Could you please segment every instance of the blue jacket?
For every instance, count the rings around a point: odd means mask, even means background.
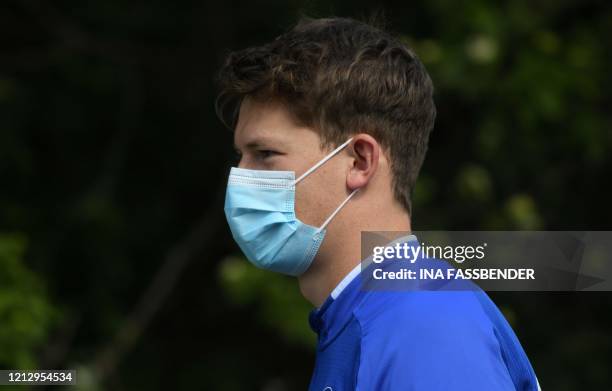
[[[309,390],[316,391],[362,390],[367,391],[400,390],[422,391],[449,390],[489,391],[494,390],[514,390],[537,391],[539,387],[533,370],[526,355],[512,329],[495,305],[481,289],[425,291],[393,290],[362,290],[362,276],[358,275],[344,289],[335,300],[330,296],[321,307],[312,312],[309,319],[311,327],[318,335],[315,367]]]

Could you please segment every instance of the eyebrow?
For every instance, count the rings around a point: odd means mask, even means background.
[[[269,143],[274,142],[279,142],[279,140],[275,140],[268,137],[257,137],[245,144],[244,148],[247,149],[256,149],[263,146],[265,147],[269,145]],[[240,151],[240,149],[237,144],[234,143],[234,148],[236,151]]]

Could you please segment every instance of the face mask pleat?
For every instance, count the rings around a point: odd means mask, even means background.
[[[242,184],[230,185],[231,189],[231,197],[226,197],[226,208],[228,208],[233,215],[235,209],[239,209],[243,212],[245,208],[253,212],[257,211],[264,212],[285,212],[292,213],[294,209],[294,191],[269,188],[255,188]],[[252,196],[256,193],[257,197]]]

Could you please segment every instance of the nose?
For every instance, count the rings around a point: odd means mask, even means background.
[[[244,153],[240,158],[237,165],[238,168],[251,169],[262,169],[256,163],[255,159],[251,158],[248,153]]]

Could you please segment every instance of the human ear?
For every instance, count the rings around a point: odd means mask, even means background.
[[[380,150],[380,146],[376,140],[372,136],[362,133],[354,136],[352,141],[349,146],[349,151],[353,158],[352,166],[347,176],[347,187],[351,190],[366,187],[377,170],[379,161]]]

